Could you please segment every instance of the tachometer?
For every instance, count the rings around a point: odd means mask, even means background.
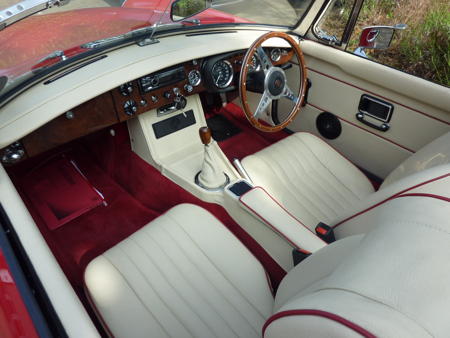
[[[255,55],[253,55],[248,65],[250,73],[251,72],[255,72],[259,70],[260,69],[260,65],[258,60]]]
[[[214,83],[218,88],[223,89],[229,86],[231,83],[233,79],[233,68],[231,64],[231,63],[226,60],[219,60],[213,65],[212,70],[212,76]]]

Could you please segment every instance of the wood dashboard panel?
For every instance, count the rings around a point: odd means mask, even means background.
[[[203,83],[193,88],[193,92],[187,92],[184,87],[188,82],[187,78],[182,81],[177,82],[164,87],[159,88],[147,93],[142,93],[139,88],[138,79],[131,82],[133,89],[130,95],[125,96],[121,94],[118,88],[112,90],[115,105],[120,121],[124,121],[153,109],[159,108],[173,103],[174,98],[173,89],[178,88],[181,95],[186,96],[197,94],[205,90]],[[125,113],[124,106],[128,100],[133,100],[136,104],[137,110],[135,114],[131,116]],[[187,76],[191,70],[196,70],[200,71],[200,64],[195,64],[192,62],[187,62],[182,65]],[[168,99],[164,97],[164,92],[169,92],[173,95]],[[152,97],[157,97],[157,102],[152,102]],[[141,104],[142,100],[145,104]]]
[[[29,157],[31,157],[78,138],[93,132],[112,125],[119,122],[111,94],[112,93],[108,92],[97,97],[82,104],[71,111],[73,114],[73,119],[68,119],[65,114],[60,116],[23,138],[22,143]]]

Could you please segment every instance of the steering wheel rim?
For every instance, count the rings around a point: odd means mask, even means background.
[[[268,132],[276,132],[282,130],[290,124],[300,111],[304,101],[307,85],[307,78],[305,62],[303,54],[297,42],[285,32],[270,32],[263,35],[254,42],[250,47],[244,57],[241,70],[239,82],[239,93],[244,112],[248,120],[252,126],[261,131]],[[300,73],[300,84],[298,93],[294,93],[287,84],[286,77],[283,70],[279,67],[273,65],[269,57],[264,51],[262,47],[263,42],[271,38],[281,38],[288,42],[297,57],[299,63]],[[249,63],[254,55],[257,56],[265,74],[264,92],[262,97],[255,112],[252,112],[248,104],[247,83],[246,83],[249,70]],[[272,101],[281,98],[286,98],[294,102],[295,104],[285,121],[279,124],[271,126],[260,122],[258,116],[266,110]]]

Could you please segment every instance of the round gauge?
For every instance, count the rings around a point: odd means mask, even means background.
[[[271,60],[275,62],[276,62],[280,60],[281,59],[281,55],[282,53],[280,48],[275,48],[270,52]]]
[[[258,60],[257,59],[255,55],[253,55],[248,65],[250,73],[251,72],[255,72],[259,70],[260,69],[260,65]]]
[[[191,70],[188,75],[188,81],[191,86],[195,87],[199,85],[201,81],[201,73],[197,70]]]
[[[231,83],[233,79],[233,68],[231,64],[231,63],[226,60],[220,60],[215,63],[212,68],[212,76],[214,83],[218,88],[223,89],[229,86]]]

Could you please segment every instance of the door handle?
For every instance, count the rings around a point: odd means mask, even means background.
[[[384,132],[388,131],[390,128],[389,124],[387,123],[383,123],[379,125],[373,123],[369,121],[365,120],[365,114],[360,112],[356,114],[356,118],[361,122],[370,127],[378,130]]]

